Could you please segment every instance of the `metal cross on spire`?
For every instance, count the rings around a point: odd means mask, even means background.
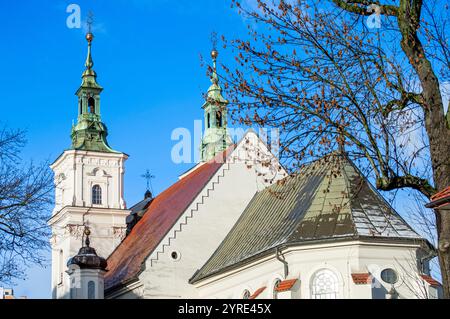
[[[147,190],[151,191],[152,193],[153,191],[151,181],[151,179],[153,179],[156,177],[150,173],[149,169],[147,169],[145,174],[144,174],[140,176],[146,179],[147,186]]]
[[[216,50],[217,48],[217,34],[214,30],[213,32],[211,32],[210,38],[212,46],[212,50]]]
[[[92,11],[89,11],[87,15],[87,19],[86,22],[88,30],[88,33],[92,33],[92,27],[94,20],[94,15]]]

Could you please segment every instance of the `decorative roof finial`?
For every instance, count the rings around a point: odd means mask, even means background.
[[[94,64],[91,55],[91,44],[94,38],[94,36],[92,32],[93,16],[94,16],[92,12],[90,11],[89,11],[86,24],[87,24],[88,30],[87,34],[86,35],[86,39],[88,42],[88,53],[85,65],[88,70],[91,70]]]
[[[213,62],[213,72],[211,77],[211,81],[212,83],[216,84],[218,83],[218,79],[216,67],[216,60],[219,54],[216,47],[217,45],[217,34],[216,32],[212,32],[211,34],[211,38],[212,48],[211,55]]]
[[[90,242],[89,235],[91,234],[90,230],[86,225],[84,232],[84,233],[86,236],[85,243],[85,247],[89,247],[90,246]]]
[[[145,174],[144,174],[140,176],[146,179],[147,187],[144,197],[145,198],[153,197],[152,196],[153,191],[152,187],[151,180],[152,179],[156,177],[150,173],[149,169],[147,169]]]

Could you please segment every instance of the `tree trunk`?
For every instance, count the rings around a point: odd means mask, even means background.
[[[436,189],[441,190],[450,185],[450,131],[444,114],[443,103],[440,91],[438,79],[434,72],[431,64],[426,55],[417,33],[420,21],[421,4],[420,0],[413,1],[405,0],[401,0],[397,18],[400,31],[402,35],[401,46],[409,61],[417,73],[422,86],[423,106],[425,118],[425,126],[429,140],[430,148],[431,163],[433,172],[433,177]],[[438,252],[443,282],[444,298],[450,298],[450,212],[435,210],[438,239]]]

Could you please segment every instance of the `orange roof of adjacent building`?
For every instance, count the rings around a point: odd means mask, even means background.
[[[437,193],[431,197],[431,202],[425,205],[428,208],[442,208],[447,205],[447,208],[450,208],[450,186],[449,186]]]

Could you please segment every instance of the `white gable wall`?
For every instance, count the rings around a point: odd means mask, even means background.
[[[253,132],[249,132],[233,153],[229,162],[222,165],[217,172],[150,256],[145,260],[145,269],[139,276],[140,289],[123,295],[123,297],[164,298],[193,298],[198,297],[196,288],[187,282],[193,276],[194,272],[202,266],[224,239],[257,191],[263,189],[268,183],[264,180],[270,177],[276,180],[286,176],[283,169],[277,174],[264,174],[258,177],[258,172],[262,171],[261,163],[253,164],[244,160],[248,147],[258,145],[263,154],[267,155],[268,151]],[[174,251],[179,257],[174,260],[172,256]],[[278,167],[278,161],[274,158],[273,164]],[[113,298],[122,298],[117,293]],[[206,197],[202,201],[202,195]]]

